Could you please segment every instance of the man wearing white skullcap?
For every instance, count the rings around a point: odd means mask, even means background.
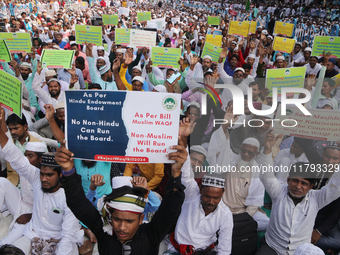
[[[233,214],[238,214],[247,213],[257,221],[258,225],[257,231],[265,231],[269,222],[269,218],[259,209],[263,205],[264,195],[264,188],[260,180],[258,171],[251,171],[253,168],[259,170],[259,166],[255,159],[255,158],[259,152],[260,144],[257,139],[250,137],[245,139],[242,143],[239,155],[232,153],[230,147],[230,142],[228,129],[231,119],[229,119],[227,124],[223,124],[220,128],[213,133],[209,144],[207,161],[213,165],[224,167],[232,167],[233,171],[230,170],[223,175],[225,178],[225,191],[223,195],[223,201],[229,208]]]
[[[233,220],[232,215],[228,207],[223,203],[222,198],[224,191],[225,181],[220,173],[206,173],[202,179],[202,184],[200,188],[195,180],[193,174],[197,172],[208,172],[202,167],[195,167],[203,164],[205,158],[206,152],[204,148],[200,146],[192,146],[190,149],[190,154],[182,169],[182,181],[185,187],[185,200],[183,205],[181,214],[179,218],[174,232],[170,236],[170,240],[171,244],[168,245],[168,250],[172,252],[187,251],[192,253],[194,250],[211,248],[215,250],[220,254],[231,254],[231,241],[233,225]],[[219,233],[218,238],[218,245],[216,235],[217,231]]]

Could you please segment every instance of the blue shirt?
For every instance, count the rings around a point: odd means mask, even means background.
[[[233,69],[231,67],[229,62],[227,58],[226,59],[224,65],[224,69],[226,73],[230,76],[234,76],[233,75],[235,71],[236,67]]]
[[[58,46],[63,49],[64,49],[64,48],[67,44],[67,42],[63,41],[61,41],[61,44],[60,42]]]
[[[94,166],[90,168],[83,166],[81,160],[75,158],[74,162],[76,170],[77,173],[81,176],[82,184],[85,194],[88,194],[89,189],[91,182],[91,176],[97,174],[103,175],[104,177],[103,181],[105,181],[104,185],[100,187],[97,187],[97,194],[98,198],[100,198],[104,195],[110,194],[112,191],[110,174],[111,168],[111,163],[109,162],[99,162],[98,160]]]
[[[64,81],[68,83],[69,83],[71,78],[71,74],[65,69],[61,69],[59,72],[58,77],[59,80]],[[80,86],[81,89],[85,89],[86,87],[83,76],[82,71],[80,69],[76,68],[76,74],[78,75],[78,79]]]

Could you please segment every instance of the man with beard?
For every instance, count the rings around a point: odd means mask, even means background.
[[[225,124],[221,125],[221,127],[213,133],[209,144],[207,160],[211,166],[229,166],[234,168],[237,170],[226,172],[223,176],[225,179],[225,191],[222,196],[223,201],[234,215],[237,214],[248,213],[258,224],[257,231],[265,231],[270,220],[260,208],[263,204],[264,198],[264,188],[259,178],[259,171],[250,171],[250,169],[258,169],[260,168],[255,158],[259,152],[260,144],[258,140],[250,137],[245,139],[242,143],[239,155],[233,154],[230,149],[230,143],[228,127],[230,127],[230,123],[236,121],[237,119],[231,111],[229,107],[223,119],[229,121]]]
[[[96,83],[100,85],[103,90],[126,90],[126,89],[119,75],[118,69],[120,66],[121,61],[117,58],[113,61],[112,68],[112,72],[110,67],[106,64],[105,64],[98,69],[99,72],[101,77],[98,77],[96,70],[93,54],[92,56],[92,47],[94,47],[90,44],[86,44],[86,52],[87,60],[89,64],[89,70],[91,78],[92,83]],[[114,76],[115,81],[113,81],[112,76]],[[98,66],[98,60],[97,62],[97,68]]]
[[[308,63],[305,65],[306,69],[306,75],[309,75],[314,74],[312,75],[317,75],[319,71],[320,71],[322,66],[318,62],[318,57],[316,56],[311,56],[310,59],[309,63]]]
[[[1,126],[0,131],[0,145],[1,147],[0,154],[16,171],[30,182],[33,188],[34,198],[32,218],[27,225],[22,235],[13,244],[24,251],[25,254],[34,253],[41,254],[48,250],[52,250],[57,254],[78,254],[77,244],[82,242],[83,231],[80,231],[80,227],[78,221],[67,206],[64,190],[59,186],[59,179],[61,176],[61,169],[54,159],[54,155],[50,153],[43,154],[40,165],[40,169],[30,164],[29,160],[20,151],[6,135]],[[5,118],[3,110],[1,111],[0,120]]]
[[[187,56],[188,60],[190,63],[190,67],[185,78],[185,81],[189,89],[193,89],[197,87],[200,87],[204,86],[194,81],[193,82],[193,78],[197,79],[201,79],[203,82],[204,75],[207,71],[211,71],[210,67],[211,67],[212,63],[212,59],[210,56],[206,55],[202,58],[202,63],[203,64],[199,63],[199,58],[197,55],[190,53],[190,45],[188,50],[188,47],[187,50]]]
[[[32,65],[26,62],[21,63],[19,69],[20,74],[28,90],[29,94],[29,100],[32,108],[33,107],[34,107],[38,109],[39,107],[35,93],[33,89],[32,88],[32,82],[35,76],[35,74],[37,70],[37,59],[35,58],[36,54],[36,51],[34,47],[31,48],[32,54]],[[3,66],[3,70],[8,73],[14,76],[19,76],[19,72],[18,74],[14,73],[12,69],[10,69],[8,63],[6,62],[2,62],[1,65]]]
[[[45,75],[41,75],[42,70],[41,65],[40,63],[32,85],[33,89],[37,96],[42,101],[42,105],[48,104],[52,104],[55,108],[57,103],[66,101],[65,100],[65,95],[64,91],[61,90],[61,86],[59,80],[55,78],[49,79],[47,84],[48,88],[48,92],[44,91],[39,85],[43,80]],[[70,83],[74,85],[78,80],[78,76],[73,76],[70,81]]]
[[[320,190],[312,190],[315,182],[315,173],[310,171],[310,165],[305,162],[300,162],[291,166],[286,185],[281,184],[275,177],[273,171],[261,172],[260,178],[273,203],[270,220],[265,236],[266,237],[261,240],[262,244],[256,255],[294,254],[296,248],[301,244],[311,242],[311,237],[313,230],[313,224],[310,222],[314,222],[319,210],[329,204],[340,196],[340,171],[335,172],[327,185]],[[266,134],[263,154],[261,159],[262,167],[269,167],[273,166],[272,153],[272,148],[280,137],[271,133],[272,130]]]

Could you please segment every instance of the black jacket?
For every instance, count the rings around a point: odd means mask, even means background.
[[[159,245],[169,231],[175,227],[178,218],[181,212],[181,207],[184,200],[184,191],[185,187],[181,184],[181,176],[173,178],[170,174],[166,189],[166,194],[158,210],[153,217],[152,221],[147,224],[142,224],[137,231],[132,240],[127,242],[131,248],[131,255],[158,255]],[[61,180],[66,196],[67,204],[76,217],[94,233],[98,241],[98,247],[100,255],[118,255],[122,254],[122,243],[118,240],[116,235],[110,236],[102,230],[103,225],[101,217],[98,211],[85,196],[81,183],[81,177],[77,174],[73,174],[69,176],[64,176]],[[177,188],[177,192],[173,190]]]

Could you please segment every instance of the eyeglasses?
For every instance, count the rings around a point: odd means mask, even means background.
[[[241,149],[241,153],[243,154],[247,154],[246,153],[250,156],[254,156],[256,154],[253,152],[245,149]]]
[[[122,255],[130,255],[131,253],[131,246],[126,244],[123,244],[122,247]]]

